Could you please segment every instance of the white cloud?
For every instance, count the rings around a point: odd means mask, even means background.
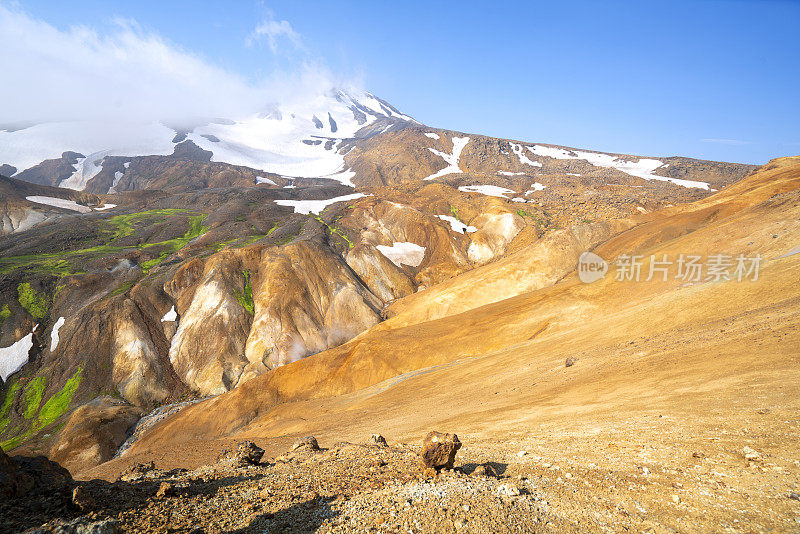
[[[706,143],[720,144],[724,145],[737,146],[749,145],[751,142],[743,140],[731,139],[726,139],[706,138],[699,141]]]
[[[337,79],[318,63],[306,61],[291,72],[274,73],[266,79],[253,82],[173,43],[154,33],[144,31],[133,21],[117,20],[102,29],[79,25],[63,31],[20,10],[0,3],[0,71],[4,75],[0,88],[0,102],[5,102],[0,115],[0,123],[28,122],[78,119],[120,121],[130,120],[143,121],[149,120],[178,121],[203,117],[220,117],[235,118],[264,110],[274,103],[286,104],[311,98],[335,87],[357,90],[352,83]],[[278,35],[300,39],[281,20],[277,26]]]
[[[284,20],[276,20],[274,14],[271,10],[267,10],[265,17],[256,27],[247,39],[247,44],[252,45],[264,39],[266,39],[271,51],[276,55],[279,50],[279,41],[284,40],[288,41],[295,49],[303,49],[301,38],[288,21]]]

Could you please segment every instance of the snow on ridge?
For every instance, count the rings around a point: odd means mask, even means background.
[[[104,158],[112,152],[111,150],[104,150],[93,153],[84,158],[80,158],[75,166],[75,172],[70,176],[59,183],[58,187],[66,188],[81,191],[85,188],[89,181],[97,175],[102,169],[102,163]]]
[[[39,196],[28,196],[25,200],[40,204],[52,206],[64,209],[67,209],[81,213],[88,213],[93,210],[89,207],[81,205],[71,200],[62,199],[53,197]]]
[[[0,377],[4,383],[8,377],[20,370],[28,361],[29,352],[33,346],[33,333],[31,332],[19,340],[8,347],[0,348]]]
[[[527,148],[537,155],[560,159],[568,159],[573,160],[582,159],[595,166],[615,169],[630,175],[647,180],[663,181],[689,188],[709,189],[709,184],[705,182],[672,178],[653,174],[656,169],[665,167],[662,161],[650,158],[640,158],[636,161],[629,161],[610,154],[575,150],[570,151],[563,149],[538,145]]]
[[[580,159],[579,157],[572,155],[569,151],[562,149],[553,147],[549,147],[541,145],[527,146],[531,152],[539,156],[548,157],[555,159]]]
[[[53,326],[51,334],[51,342],[50,351],[51,353],[55,351],[59,343],[59,332],[65,321],[65,317],[60,317]]]
[[[458,187],[459,191],[471,193],[478,193],[489,196],[504,198],[508,198],[506,195],[514,193],[514,191],[506,188],[492,185],[472,185],[468,186],[464,186]]]
[[[268,178],[260,176],[256,176],[255,178],[255,182],[256,184],[260,184],[277,185],[274,181]]]
[[[115,189],[124,175],[125,172],[115,171],[113,181],[111,187],[108,189],[107,194],[113,194],[119,192]],[[130,162],[126,163],[124,168],[128,168]]]
[[[432,148],[427,148],[433,153],[443,158],[448,165],[444,168],[425,178],[422,180],[431,180],[445,175],[463,173],[458,164],[459,164],[460,155],[470,139],[469,137],[452,137],[453,150],[451,155]]]
[[[497,171],[497,174],[507,176],[513,176],[524,175],[527,173],[523,172],[517,172],[501,171]]]
[[[538,167],[542,167],[544,165],[542,163],[530,160],[524,153],[522,145],[511,142],[509,142],[510,146],[512,147],[512,151],[516,154],[520,162],[520,163]]]
[[[95,155],[103,151],[110,156],[169,155],[175,150],[171,139],[175,136],[175,131],[157,122],[129,122],[111,123],[99,121],[64,121],[39,124],[12,132],[0,131],[0,163],[7,163],[17,168],[17,174],[46,160],[61,158],[63,151],[73,151],[82,154]],[[73,183],[80,185],[81,179],[80,174],[67,178]],[[93,156],[83,173],[87,175],[97,158]]]
[[[432,139],[439,140],[440,138],[441,137],[437,134],[432,132],[427,132],[423,134]]]
[[[451,227],[452,231],[460,233],[472,233],[477,231],[476,227],[467,225],[463,223],[454,217],[446,215],[436,215],[436,217],[440,219],[449,223]]]
[[[406,265],[416,267],[420,265],[424,259],[426,248],[412,242],[394,242],[392,246],[378,245],[376,247],[380,252],[397,266]]]
[[[321,94],[313,98],[276,107],[276,113],[237,117],[195,125],[186,137],[201,148],[212,152],[212,160],[282,174],[301,177],[319,177],[339,173],[344,165],[344,157],[335,145],[326,151],[327,142],[309,145],[301,141],[311,139],[340,141],[355,137],[358,131],[383,118],[394,122],[384,128],[389,128],[399,120],[410,121],[414,120],[369,93],[350,95],[341,91],[337,94]],[[79,159],[74,173],[63,181],[60,186],[81,190],[102,168],[102,158],[109,156],[130,157],[173,154],[177,130],[158,122],[112,121],[66,121],[39,124],[12,132],[0,131],[0,164],[7,163],[17,168],[17,174],[46,160],[59,159],[64,151],[72,151],[89,156]],[[315,116],[322,126],[318,128],[314,121]],[[127,170],[130,161],[123,163]]]
[[[353,200],[372,195],[367,195],[360,193],[356,193],[323,200],[275,200],[274,202],[280,206],[293,207],[294,213],[307,214],[319,214],[328,206],[338,202]]]

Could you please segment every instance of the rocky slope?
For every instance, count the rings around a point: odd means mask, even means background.
[[[796,159],[777,160],[753,173],[753,166],[673,158],[646,158],[498,139],[425,127],[387,105],[341,97],[293,115],[285,111],[240,121],[215,121],[175,129],[158,151],[62,146],[75,152],[30,165],[0,183],[9,231],[0,240],[0,446],[9,451],[46,454],[79,475],[104,474],[155,455],[176,467],[195,467],[222,442],[244,436],[268,440],[310,431],[335,442],[378,430],[404,440],[441,425],[482,442],[499,429],[522,437],[529,424],[552,424],[556,413],[570,414],[581,429],[597,414],[624,408],[631,395],[652,395],[611,377],[620,369],[647,367],[660,389],[680,375],[698,391],[720,371],[744,384],[753,379],[737,354],[757,354],[773,372],[757,378],[778,388],[763,401],[781,407],[790,391],[787,355],[794,345],[791,273],[798,167]],[[639,254],[646,274],[651,254],[762,254],[762,278],[752,283],[661,280],[631,284],[609,277],[588,286],[579,282],[575,271],[581,254],[589,249],[612,262],[619,254]],[[700,359],[738,347],[719,367],[697,367],[666,352],[692,343]],[[256,160],[266,148],[233,143],[242,127],[260,129],[278,148],[279,157]],[[629,419],[599,422],[598,433],[639,419],[637,404]],[[786,327],[779,344],[762,330],[766,320]],[[719,412],[695,429],[701,433],[731,414],[720,403]],[[673,397],[664,396],[649,409],[676,410]],[[42,130],[5,132],[23,141]],[[720,324],[729,333],[720,340],[708,334]],[[562,365],[567,356],[579,359],[566,376]],[[735,398],[732,387],[719,393],[719,402]],[[366,429],[378,417],[386,427]]]

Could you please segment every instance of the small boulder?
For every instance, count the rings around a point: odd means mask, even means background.
[[[320,450],[317,440],[314,436],[307,436],[302,438],[298,438],[294,443],[291,449],[291,451],[301,450],[318,451]]]
[[[570,367],[574,365],[577,361],[578,359],[575,357],[567,357],[565,361],[565,367]]]
[[[171,483],[167,482],[162,482],[156,494],[156,497],[161,498],[173,496],[177,494],[177,489],[175,485]]]
[[[96,506],[96,502],[90,493],[82,486],[78,486],[73,489],[72,496],[72,503],[84,513],[93,510]]]
[[[789,492],[787,495],[788,498],[793,500],[800,501],[800,493],[793,492]]]
[[[457,451],[461,448],[462,444],[456,434],[444,433],[433,431],[428,433],[423,441],[423,447],[421,453],[422,463],[428,468],[432,468],[438,471],[442,469],[452,469]]]
[[[116,520],[109,519],[98,521],[92,521],[85,517],[81,517],[70,521],[64,520],[59,520],[29,532],[32,534],[120,534],[123,532]]]
[[[745,459],[749,461],[755,462],[761,460],[761,456],[759,452],[747,446],[742,448],[741,452]]]
[[[386,440],[382,435],[378,434],[372,434],[367,443],[367,444],[371,446],[382,447],[388,447],[388,444]]]
[[[519,488],[516,484],[512,482],[507,483],[502,485],[497,488],[497,492],[502,496],[513,497],[520,496],[521,492]]]
[[[137,463],[125,469],[119,476],[118,480],[123,481],[133,481],[142,480],[146,474],[156,470],[155,465],[153,461],[145,463]]]
[[[470,474],[473,476],[496,477],[497,475],[493,467],[489,464],[483,464],[477,466]]]
[[[250,441],[239,442],[236,451],[223,450],[218,459],[219,462],[228,463],[236,467],[245,467],[254,465],[258,465],[265,451]]]

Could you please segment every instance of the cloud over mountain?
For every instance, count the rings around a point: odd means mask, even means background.
[[[14,105],[4,106],[0,123],[85,119],[90,120],[156,120],[175,121],[197,117],[236,117],[260,111],[272,104],[307,100],[334,87],[354,85],[337,79],[318,61],[305,61],[291,72],[276,72],[255,82],[183,48],[155,33],[143,30],[135,21],[117,20],[101,28],[77,26],[62,30],[35,18],[17,7],[0,4],[0,69],[6,81],[0,87],[0,100]]]

